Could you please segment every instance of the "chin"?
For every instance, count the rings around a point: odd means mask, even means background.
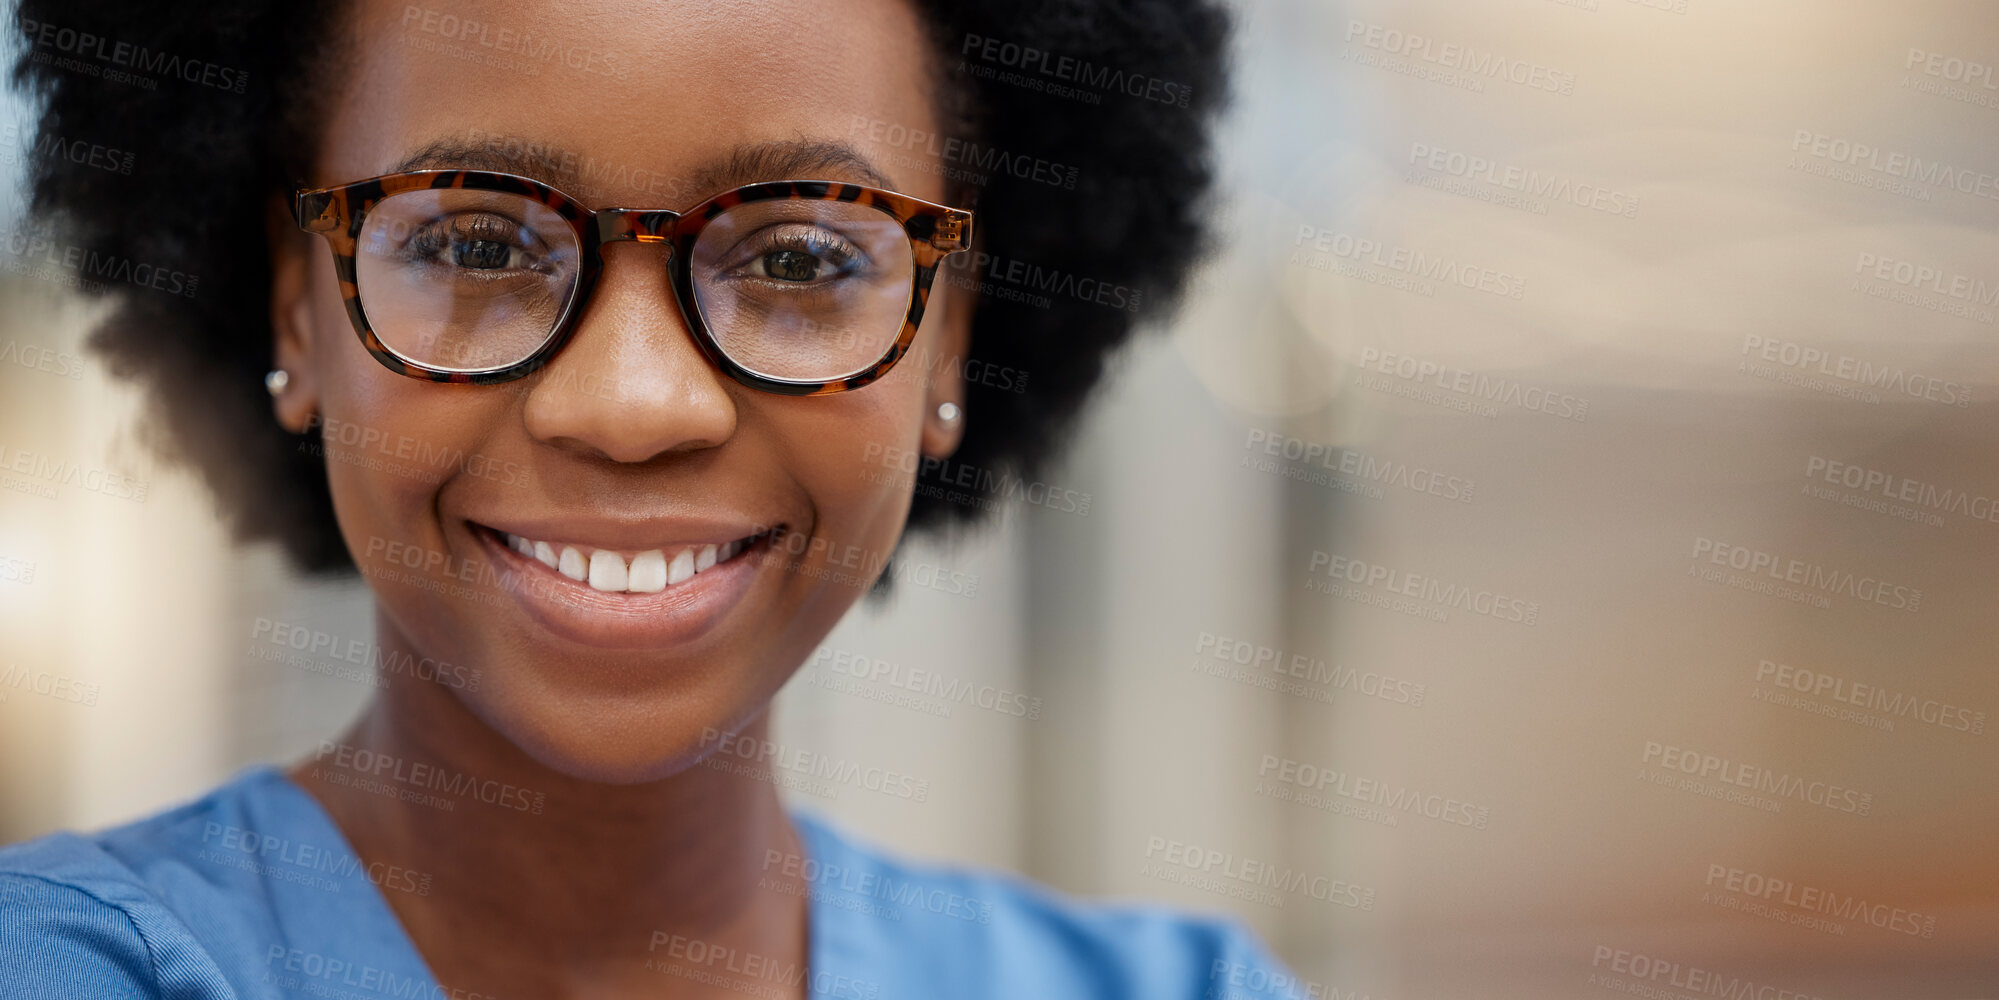
[[[695,767],[722,746],[720,734],[737,733],[764,713],[766,705],[761,701],[734,712],[693,696],[661,700],[624,697],[538,699],[514,711],[503,705],[467,705],[500,737],[539,765],[564,777],[591,783],[629,785],[663,781]]]

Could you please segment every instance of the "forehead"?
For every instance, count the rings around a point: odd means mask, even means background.
[[[875,167],[876,178],[834,156],[816,172],[826,179],[880,183],[923,199],[942,200],[942,177],[909,156],[878,158],[865,142],[876,121],[935,131],[928,34],[908,0],[707,0],[459,3],[362,0],[352,8],[350,63],[323,126],[315,184],[340,183],[388,172],[435,148],[484,148],[537,165],[535,175],[590,203],[675,207],[695,200],[747,147],[806,143],[850,146]]]

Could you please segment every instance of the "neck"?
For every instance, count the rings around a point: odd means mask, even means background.
[[[320,801],[365,862],[398,866],[430,880],[428,894],[385,890],[384,896],[441,982],[494,995],[561,995],[582,987],[615,996],[620,982],[657,992],[667,985],[648,959],[666,966],[674,940],[726,947],[802,970],[806,956],[806,907],[803,898],[759,889],[769,851],[796,857],[803,849],[772,784],[697,765],[662,780],[612,785],[570,777],[535,760],[468,710],[447,687],[397,673],[347,734],[291,770],[292,777]],[[408,644],[384,621],[379,633],[384,646]],[[768,728],[767,714],[743,731],[762,739]],[[398,793],[354,787],[363,775]]]

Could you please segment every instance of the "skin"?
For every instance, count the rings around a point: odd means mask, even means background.
[[[951,366],[927,373],[915,358],[963,356],[971,304],[939,280],[910,358],[866,389],[814,398],[765,394],[734,383],[701,354],[668,296],[662,248],[627,242],[605,248],[606,272],[571,341],[538,377],[493,387],[436,385],[393,374],[368,355],[354,337],[324,242],[297,230],[273,202],[273,316],[276,362],[292,376],[274,411],[295,432],[318,416],[526,471],[512,481],[448,466],[433,477],[392,474],[329,446],[328,470],[340,529],[376,595],[378,642],[390,658],[402,654],[477,669],[476,687],[395,673],[336,749],[296,764],[290,775],[322,803],[360,855],[433,876],[430,894],[384,892],[411,939],[447,988],[511,997],[736,996],[735,992],[646,969],[652,940],[676,934],[803,968],[810,934],[803,895],[757,889],[767,850],[801,850],[773,784],[702,765],[719,732],[764,740],[769,699],[864,591],[835,560],[860,550],[877,566],[901,535],[911,499],[910,476],[867,457],[870,445],[944,457],[960,434],[935,413],[963,390]],[[917,14],[898,0],[794,0],[781,5],[605,1],[551,5],[505,1],[452,12],[574,51],[613,53],[624,77],[547,62],[534,75],[457,56],[494,50],[406,25],[403,2],[360,2],[353,11],[353,70],[329,101],[312,185],[333,185],[387,172],[426,144],[476,131],[526,137],[581,156],[656,171],[689,197],[667,202],[573,178],[542,177],[591,206],[681,207],[703,194],[692,181],[741,144],[802,139],[847,140],[856,114],[938,131],[924,60],[930,48]],[[720,513],[823,540],[803,557],[759,553],[750,584],[712,627],[689,639],[612,647],[550,632],[475,571],[495,561],[469,525],[517,517],[644,526]],[[503,805],[460,794],[449,809],[353,789],[356,750],[514,788]],[[950,204],[939,163],[921,150],[886,151],[861,145],[898,192]],[[442,565],[413,570],[386,557],[387,541],[443,554]],[[816,176],[866,183],[842,167]]]

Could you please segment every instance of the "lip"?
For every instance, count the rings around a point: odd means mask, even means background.
[[[727,562],[718,564],[686,581],[654,593],[600,592],[508,547],[497,532],[507,531],[533,538],[532,531],[549,529],[522,522],[503,527],[467,520],[465,525],[492,564],[515,571],[523,585],[504,589],[526,617],[551,635],[581,645],[609,649],[658,649],[694,641],[716,628],[747,596],[762,575],[771,532]],[[699,544],[713,538],[724,541],[752,534],[754,529],[739,531],[733,526],[681,522],[673,527],[674,536],[689,539],[675,544]],[[628,532],[596,530],[589,534],[608,543],[625,542],[637,547],[655,547],[660,529],[634,525]],[[604,548],[627,547],[605,543]]]
[[[472,525],[558,545],[567,544],[590,549],[603,549],[619,552],[627,557],[639,551],[662,549],[670,556],[680,548],[724,543],[769,530],[772,523],[755,523],[743,520],[675,518],[670,520],[592,521],[588,527],[580,529],[573,520],[551,519],[467,520]]]

